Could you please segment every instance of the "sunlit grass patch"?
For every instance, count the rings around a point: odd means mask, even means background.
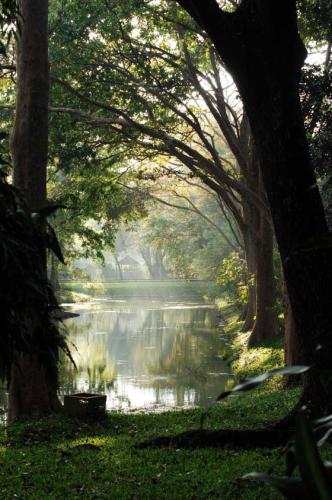
[[[268,346],[252,348],[249,349],[240,344],[242,348],[242,352],[238,360],[233,363],[232,366],[239,378],[246,378],[254,376],[268,370],[278,367],[284,366],[284,358],[283,349],[275,346]]]
[[[110,444],[113,439],[108,436],[107,441],[105,437],[88,436],[86,437],[81,437],[71,440],[64,441],[58,445],[58,449],[62,450],[65,445],[67,450],[80,450],[84,449],[99,450],[106,444]]]

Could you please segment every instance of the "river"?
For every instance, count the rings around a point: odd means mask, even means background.
[[[94,304],[71,306],[70,310],[81,316],[65,321],[69,334],[68,341],[74,345],[73,356],[77,366],[77,371],[66,359],[61,371],[61,387],[60,394],[87,391],[107,394],[107,408],[112,409],[132,410],[143,409],[149,411],[197,406],[208,407],[215,398],[232,380],[231,370],[223,359],[227,348],[224,337],[218,324],[218,313],[214,306],[191,302],[131,301],[102,301]]]
[[[223,358],[227,350],[226,340],[219,323],[218,310],[212,305],[190,301],[175,302],[131,299],[133,300],[96,300],[86,304],[66,305],[66,309],[80,316],[65,321],[68,334],[68,340],[76,365],[76,369],[68,359],[62,359],[60,374],[60,397],[76,392],[93,392],[107,394],[107,409],[128,411],[157,411],[198,406],[207,408],[220,392],[228,388],[232,383],[233,378],[230,369]],[[0,394],[0,405],[5,406],[6,396],[3,390]]]

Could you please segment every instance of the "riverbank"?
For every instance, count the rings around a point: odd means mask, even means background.
[[[265,449],[203,449],[189,450],[169,448],[153,449],[137,449],[133,445],[160,435],[171,435],[199,427],[203,409],[156,414],[129,414],[109,413],[102,423],[82,422],[54,416],[40,420],[13,425],[0,431],[0,490],[2,499],[79,498],[91,499],[98,498],[154,498],[175,499],[228,498],[269,499],[276,498],[275,492],[268,487],[240,480],[241,476],[253,470],[266,471],[277,454],[277,450]],[[211,429],[252,429],[282,418],[292,407],[298,395],[298,389],[284,389],[281,378],[274,378],[258,389],[214,406],[204,426]],[[233,368],[238,378],[248,377],[283,364],[282,347],[276,343],[247,350],[246,345],[246,335],[237,333],[239,325],[230,308],[225,307],[221,312],[221,320],[227,323],[224,327],[229,340]]]
[[[186,299],[190,299],[194,301],[202,301],[207,295],[212,282],[200,281],[176,280],[155,281],[149,280],[143,280],[141,281],[98,282],[65,282],[61,283],[60,301],[66,303],[73,303],[89,301],[94,298],[107,298],[111,300],[126,300],[135,298],[176,301]]]

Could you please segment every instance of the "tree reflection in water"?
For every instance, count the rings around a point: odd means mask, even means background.
[[[79,391],[90,391],[108,393],[108,408],[163,408],[197,406],[207,406],[228,385],[232,383],[231,371],[222,358],[225,352],[225,345],[217,325],[216,311],[213,307],[200,304],[182,303],[184,304],[130,301],[123,303],[110,302],[86,306],[74,311],[80,313],[80,317],[68,321],[69,340],[77,347],[73,351],[73,356],[77,365],[77,372],[67,359],[63,361],[61,377],[61,394]]]

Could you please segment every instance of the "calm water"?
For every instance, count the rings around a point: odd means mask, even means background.
[[[107,408],[129,410],[143,409],[150,410],[161,410],[179,407],[208,406],[214,399],[232,380],[231,371],[222,358],[227,348],[218,324],[217,312],[214,307],[202,304],[141,301],[106,301],[100,303],[70,307],[71,311],[81,314],[78,318],[67,320],[66,325],[69,332],[69,341],[77,348],[72,350],[77,370],[66,359],[62,368],[61,379],[61,395],[79,391],[88,391],[107,393]]]
[[[69,342],[72,346],[72,351],[77,367],[77,371],[68,359],[64,359],[61,368],[61,380],[60,395],[85,391],[90,392],[107,393],[107,408],[128,411],[142,409],[152,411],[197,406],[205,407],[210,405],[218,394],[232,383],[233,379],[230,369],[223,360],[227,347],[222,334],[216,309],[212,306],[190,302],[128,301],[99,301],[99,302],[66,307],[69,311],[77,313],[81,316],[66,321]],[[0,408],[6,406],[6,393],[0,390]]]

